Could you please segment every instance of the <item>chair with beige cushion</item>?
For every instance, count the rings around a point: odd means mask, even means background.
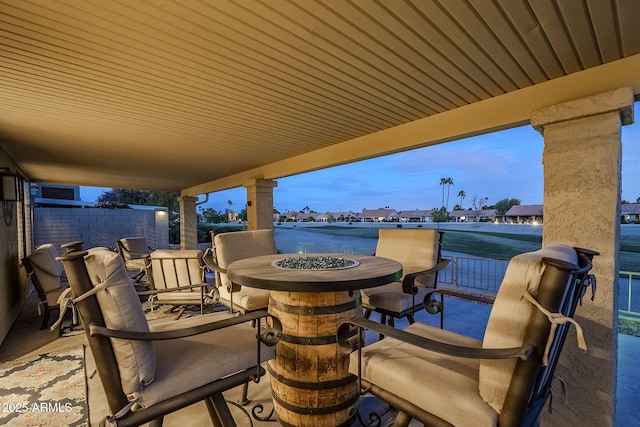
[[[117,248],[123,258],[127,270],[133,273],[132,279],[136,282],[140,282],[144,276],[146,271],[146,263],[145,259],[153,250],[148,245],[146,238],[142,237],[126,237],[118,240],[117,243]]]
[[[429,426],[536,426],[541,410],[549,396],[556,364],[576,307],[593,278],[588,275],[592,259],[598,253],[561,244],[551,244],[538,251],[518,255],[510,261],[490,314],[483,341],[437,328],[415,323],[402,331],[364,319],[356,319],[340,326],[338,336],[344,350],[351,351],[358,341],[348,337],[353,334],[353,325],[386,334],[386,338],[362,349],[360,359],[357,352],[351,353],[350,372],[360,376],[363,388],[400,410],[395,426],[407,426],[412,417]],[[577,325],[579,346],[586,349],[581,331]]]
[[[212,245],[210,256],[205,256],[205,260],[209,268],[216,272],[216,283],[220,296],[220,303],[229,307],[232,312],[237,310],[243,313],[264,309],[268,307],[270,291],[243,286],[230,282],[226,272],[227,267],[233,262],[238,260],[256,256],[278,254],[276,246],[273,229],[263,229],[261,230],[232,232],[217,234],[212,234]]]
[[[362,304],[365,310],[365,317],[369,318],[372,312],[380,312],[380,322],[394,327],[394,320],[406,317],[410,324],[414,323],[414,312],[423,309],[422,302],[427,290],[435,288],[439,272],[449,264],[450,260],[441,258],[441,252],[442,232],[431,229],[380,229],[375,255],[395,260],[403,265],[403,276],[401,281],[378,287],[362,290]]]
[[[146,268],[150,286],[150,292],[139,292],[139,295],[149,294],[153,309],[153,303],[164,304],[170,304],[183,306],[191,304],[200,305],[202,315],[205,304],[214,302],[217,298],[209,291],[205,278],[204,271],[203,250],[156,250],[151,253],[147,260]]]
[[[235,426],[222,392],[252,380],[257,380],[265,373],[260,363],[273,357],[273,347],[268,347],[258,341],[258,335],[271,346],[279,335],[260,329],[260,319],[268,314],[264,311],[236,317],[226,313],[214,313],[182,320],[159,323],[151,326],[147,323],[137,294],[120,256],[112,251],[97,250],[88,252],[69,252],[61,257],[86,334],[105,393],[110,413],[105,420],[120,426],[135,426],[149,422],[154,426],[160,426],[165,415],[200,401],[204,401],[215,426]]]
[[[40,329],[44,329],[48,327],[51,312],[60,310],[58,299],[68,286],[64,277],[64,271],[61,263],[55,259],[59,255],[52,244],[44,244],[35,249],[30,255],[22,260],[26,270],[36,290],[40,300],[39,305],[39,309],[44,308],[43,320]]]

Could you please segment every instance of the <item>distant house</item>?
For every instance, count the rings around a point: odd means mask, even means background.
[[[398,212],[399,220],[403,222],[431,222],[431,216],[434,210],[421,210],[415,209],[417,210],[412,210],[402,211]]]
[[[379,209],[371,210],[363,209],[363,211],[357,215],[357,219],[363,222],[398,222],[399,218],[398,212],[394,209]]]
[[[496,216],[496,209],[490,209],[476,210],[468,209],[466,210],[456,210],[452,211],[449,215],[457,222],[486,222],[495,220]]]
[[[620,214],[621,216],[621,223],[640,223],[640,203],[630,203],[628,204],[621,204]]]
[[[505,222],[510,223],[524,223],[543,222],[543,205],[541,204],[539,205],[515,205],[510,208],[505,214]]]
[[[278,221],[285,222],[295,222],[298,214],[298,212],[287,211],[287,212],[282,213],[278,214]]]
[[[341,222],[345,222],[352,221],[356,219],[356,213],[349,211],[347,212],[328,212],[324,215],[320,216],[318,220],[324,222],[334,222],[336,221]]]
[[[328,212],[327,213],[321,214],[320,215],[316,217],[318,222],[331,222],[335,221],[335,220],[332,214]]]
[[[227,221],[230,222],[238,222],[239,220],[239,213],[235,211],[231,210],[227,210]]]
[[[456,222],[475,222],[476,214],[477,211],[470,209],[465,210],[454,210],[449,213],[450,218],[452,218]]]
[[[319,218],[323,217],[322,216],[322,214],[312,212],[308,213],[297,213],[295,219],[298,222],[314,222],[319,221]]]
[[[497,211],[494,209],[481,209],[483,210],[476,211],[476,221],[479,222],[486,222],[493,221],[495,220],[497,215]]]
[[[80,186],[72,186],[52,184],[32,184],[30,188],[31,193],[34,197],[33,202],[40,207],[90,207],[96,204],[92,202],[87,202],[80,200]]]

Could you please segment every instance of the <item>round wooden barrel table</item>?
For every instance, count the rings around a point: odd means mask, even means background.
[[[268,363],[275,409],[280,423],[285,426],[308,427],[334,427],[351,425],[357,416],[359,393],[356,377],[348,373],[349,357],[341,353],[336,343],[336,328],[341,321],[362,315],[359,290],[386,284],[399,280],[402,274],[402,266],[398,262],[380,257],[360,255],[307,253],[303,254],[282,254],[262,256],[235,261],[228,266],[228,274],[231,281],[240,285],[271,290],[269,312],[282,322],[282,337],[277,345],[275,358]],[[316,265],[305,265],[312,262]]]

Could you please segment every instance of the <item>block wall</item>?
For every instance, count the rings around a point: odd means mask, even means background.
[[[116,246],[117,240],[123,237],[145,237],[150,247],[154,249],[169,248],[167,212],[163,210],[76,208],[34,208],[33,226],[34,240],[34,247],[46,243],[53,243],[61,253],[60,245],[67,242],[80,240],[85,242],[84,247],[89,248],[97,246],[112,248]]]

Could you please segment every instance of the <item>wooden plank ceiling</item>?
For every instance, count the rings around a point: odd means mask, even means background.
[[[0,143],[32,181],[113,187],[179,190],[269,164],[611,62],[640,53],[640,2],[633,0],[432,0],[245,0],[241,1],[43,0],[0,0]]]

